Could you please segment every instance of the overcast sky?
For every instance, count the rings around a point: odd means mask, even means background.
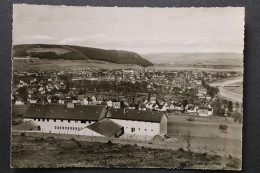
[[[133,51],[140,53],[184,52],[235,52],[242,53],[244,42],[244,8],[147,8],[91,7],[80,7],[58,6],[36,5],[15,4],[13,7],[13,44],[32,44],[36,43],[51,44],[59,44],[76,45],[108,49],[115,49]]]

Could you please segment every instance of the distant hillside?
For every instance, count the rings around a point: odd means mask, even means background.
[[[243,54],[235,53],[225,53],[219,52],[221,53],[170,53],[150,54],[145,54],[141,56],[145,58],[149,61],[155,64],[195,64],[216,65],[238,65],[243,66]]]
[[[77,60],[86,60],[88,59],[105,61],[113,63],[122,64],[134,64],[139,65],[144,67],[148,66],[152,66],[153,64],[136,53],[127,51],[117,50],[107,50],[95,48],[85,47],[66,45],[57,45],[37,44],[25,44],[21,45],[14,45],[13,48],[13,57],[22,57],[27,56],[36,57],[42,59],[54,59]]]

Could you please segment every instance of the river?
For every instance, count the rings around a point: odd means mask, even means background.
[[[219,95],[229,100],[236,102],[242,103],[243,95],[243,93],[232,92],[231,90],[227,90],[225,86],[231,86],[236,83],[238,82],[242,82],[243,81],[243,77],[235,77],[237,78],[232,78],[221,81],[217,81],[210,84],[210,86],[218,87],[220,92]],[[238,86],[243,88],[243,85],[240,86]]]

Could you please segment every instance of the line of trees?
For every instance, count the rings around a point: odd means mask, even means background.
[[[203,80],[202,81],[202,86],[207,89],[207,94],[209,94],[211,98],[215,97],[219,92],[219,88],[217,87],[213,87],[209,85]]]

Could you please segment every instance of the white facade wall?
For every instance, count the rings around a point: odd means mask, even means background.
[[[208,116],[212,116],[213,115],[213,111],[208,111]]]
[[[20,101],[16,101],[15,104],[16,105],[24,105],[24,102]]]
[[[167,134],[167,118],[165,114],[161,120],[160,125],[160,135],[163,136]]]
[[[88,100],[87,99],[83,99],[83,105],[88,105]]]
[[[58,100],[59,105],[60,104],[64,104],[66,102],[63,100]]]
[[[90,129],[89,130],[86,126],[86,128],[84,128],[76,133],[79,135],[94,136],[104,136],[100,134]]]
[[[208,113],[208,111],[202,110],[198,110],[199,117],[200,116],[209,116]]]
[[[35,104],[37,103],[37,100],[31,100],[28,102]]]
[[[143,135],[152,136],[159,135],[160,133],[160,123],[153,122],[155,123],[150,122],[138,121],[126,120],[112,119],[113,118],[109,119],[120,125],[124,127],[124,132],[125,134],[138,135]],[[132,131],[133,129],[134,127],[134,131]]]
[[[109,107],[113,107],[112,102],[113,101],[107,101],[107,106]]]
[[[52,133],[71,134],[78,134],[79,130],[84,128],[89,125],[94,123],[96,121],[86,121],[86,123],[81,123],[81,121],[70,120],[70,123],[68,120],[64,120],[62,121],[58,119],[57,118],[55,123],[54,120],[55,119],[49,119],[49,122],[48,119],[44,119],[44,122],[43,119],[33,119],[25,118],[24,121],[31,121],[31,120],[40,126],[41,130],[39,131],[46,133]],[[87,132],[82,134],[87,135],[91,136],[93,134],[89,132]],[[88,130],[90,130],[89,128]]]

